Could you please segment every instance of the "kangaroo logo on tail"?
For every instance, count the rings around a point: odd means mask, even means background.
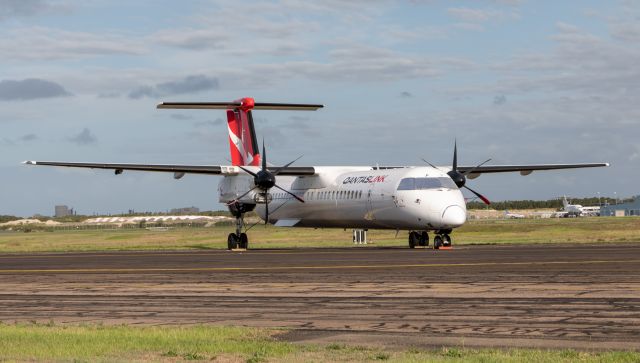
[[[234,166],[244,166],[248,165],[255,166],[259,166],[261,162],[261,158],[257,142],[251,110],[255,106],[254,98],[244,98],[234,102],[239,102],[240,106],[236,108],[227,110],[228,127],[231,159]]]

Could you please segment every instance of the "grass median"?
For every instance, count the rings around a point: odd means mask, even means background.
[[[251,363],[264,362],[372,362],[377,361],[400,362],[518,362],[526,361],[545,362],[640,362],[640,353],[619,351],[597,352],[583,352],[571,350],[500,349],[472,349],[460,347],[429,349],[408,348],[403,350],[356,346],[342,344],[310,345],[282,342],[277,339],[279,330],[236,327],[190,326],[155,326],[147,327],[88,325],[79,326],[46,324],[0,324],[0,361],[121,362],[169,362],[192,361],[245,362]]]

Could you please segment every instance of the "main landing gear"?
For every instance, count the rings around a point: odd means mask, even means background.
[[[236,202],[228,205],[229,210],[236,219],[236,228],[235,233],[230,233],[228,236],[228,250],[241,249],[247,249],[249,241],[246,233],[242,232],[245,227],[244,218],[244,214],[254,209],[256,204],[244,204]]]
[[[411,249],[415,248],[416,246],[425,247],[429,245],[429,237],[427,231],[418,232],[412,230],[409,234],[408,243]],[[449,234],[452,230],[441,230],[435,231],[436,235],[433,240],[433,249],[439,249],[442,247],[450,247],[452,243],[452,240]]]
[[[228,234],[228,250],[232,250],[240,248],[241,249],[248,249],[248,238],[246,233],[242,232],[242,230],[244,227],[244,220],[242,216],[240,217],[236,217],[236,232]]]
[[[422,246],[420,247],[428,246],[429,244],[429,239],[428,232],[424,231],[420,233],[415,231],[411,231],[409,235],[409,248],[413,249],[417,246]]]

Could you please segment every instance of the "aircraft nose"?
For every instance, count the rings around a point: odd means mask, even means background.
[[[442,215],[442,223],[447,226],[455,228],[461,226],[465,223],[466,219],[466,213],[464,209],[457,205],[453,205],[446,207]]]

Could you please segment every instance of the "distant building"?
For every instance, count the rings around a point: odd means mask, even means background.
[[[184,208],[178,208],[172,209],[170,210],[170,214],[180,215],[181,214],[196,214],[200,212],[199,208],[195,207],[186,207]]]
[[[74,213],[73,209],[65,205],[57,205],[56,207],[55,205],[55,210],[54,217],[64,217],[69,216],[74,214]]]
[[[601,206],[600,211],[600,216],[640,216],[640,195],[635,197],[633,201],[619,204],[613,204],[605,205]]]

